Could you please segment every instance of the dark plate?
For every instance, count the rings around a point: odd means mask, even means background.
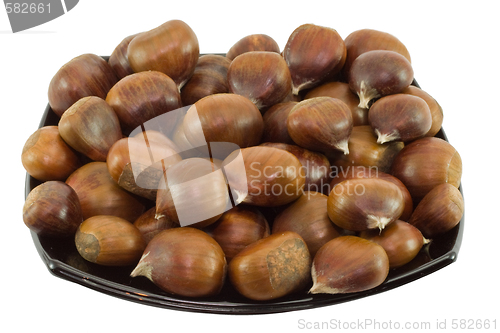
[[[330,295],[320,294],[310,295],[307,290],[270,301],[251,301],[239,295],[227,281],[219,296],[207,298],[186,298],[167,294],[144,277],[131,278],[129,275],[134,267],[108,267],[96,265],[86,261],[78,254],[73,239],[54,239],[40,236],[31,232],[36,249],[51,273],[56,276],[115,297],[148,305],[171,309],[198,312],[224,314],[251,314],[274,313],[307,309],[332,305],[365,297],[386,291],[403,285],[432,273],[456,261],[462,239],[464,227],[464,217],[459,224],[447,233],[435,239],[421,251],[417,257],[405,266],[391,270],[388,277],[384,283],[377,287],[367,291],[347,294]],[[39,126],[57,125],[59,117],[47,106]],[[27,174],[25,186],[25,196],[40,182]],[[436,136],[448,141],[442,129]]]

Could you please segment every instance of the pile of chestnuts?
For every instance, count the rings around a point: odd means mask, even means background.
[[[225,284],[231,284],[238,293],[251,300],[270,300],[298,292],[331,294],[360,292],[381,285],[391,270],[409,264],[430,241],[456,227],[464,214],[464,201],[459,189],[462,170],[461,157],[451,144],[437,136],[443,121],[443,110],[432,96],[415,85],[410,55],[403,43],[389,33],[367,29],[355,31],[344,39],[333,29],[312,24],[304,24],[291,33],[283,51],[271,37],[260,33],[239,39],[225,54],[200,54],[197,36],[185,22],[173,19],[151,30],[126,37],[116,46],[109,59],[92,54],[82,54],[63,65],[48,85],[49,106],[59,119],[58,126],[42,126],[29,137],[22,152],[22,163],[28,174],[40,182],[27,196],[23,210],[24,223],[41,237],[74,239],[75,248],[86,261],[96,265],[130,267],[130,277],[144,276],[166,293],[187,297],[217,296]],[[228,153],[217,156],[215,143],[231,143]],[[144,125],[156,120],[159,124],[155,129]],[[169,121],[159,121],[166,114]]]

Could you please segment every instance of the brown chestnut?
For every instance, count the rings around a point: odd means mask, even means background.
[[[75,241],[76,247],[81,256],[88,261],[101,265],[110,266],[124,266],[136,264],[140,258],[146,245],[141,233],[132,223],[119,217],[113,216],[100,215],[91,217],[82,222],[75,235]]]
[[[280,213],[276,217],[273,222],[272,229],[272,233],[274,234],[286,231],[293,231],[300,235],[306,243],[312,258],[321,246],[332,239],[341,235],[342,229],[333,224],[328,216],[327,207],[328,196],[318,192],[305,191],[302,196],[288,206]]]
[[[389,271],[389,259],[383,247],[371,241],[355,236],[342,236],[333,239],[321,247],[314,258],[312,265],[311,273],[313,281],[313,286],[308,292],[314,294],[322,293],[331,294],[350,293],[368,290],[376,287],[384,282],[388,275]]]
[[[408,222],[420,230],[425,237],[432,238],[443,234],[455,227],[460,221],[464,213],[464,200],[462,195],[457,187],[448,183],[444,183],[436,186],[426,194],[416,207],[411,217]]]
[[[448,142],[442,139],[434,137],[424,137],[413,142],[407,145],[398,153],[394,159],[391,170],[391,174],[400,179],[407,188],[412,196],[413,200],[418,203],[424,196],[436,186],[443,183],[448,183],[458,188],[461,182],[462,168],[462,161],[460,156],[456,149]]]
[[[185,22],[178,20],[171,20],[151,30],[140,34],[131,40],[128,46],[127,55],[131,67],[134,72],[149,71],[159,71],[169,76],[175,83],[179,92],[182,87],[192,75],[196,66],[199,55],[199,47],[198,40],[194,32]]]
[[[370,124],[378,137],[377,143],[383,143],[393,141],[398,141],[409,142],[422,137],[426,135],[430,129],[432,124],[432,118],[430,110],[427,103],[421,98],[416,96],[401,93],[383,97],[374,102],[370,109],[368,116]]]
[[[122,134],[119,120],[113,109],[106,101],[99,97],[93,96],[89,96],[79,100],[65,111],[59,120],[58,127],[61,136],[71,147],[95,161],[105,161],[110,147],[117,141],[122,138]]]
[[[29,175],[41,181],[56,180],[64,181],[69,175],[81,166],[81,162],[77,154],[61,137],[57,126],[45,126],[36,130],[28,139],[23,147],[21,159],[23,166]]]
[[[189,158],[181,161],[166,169],[157,192],[156,203],[156,219],[165,216],[169,219],[183,226],[188,226],[199,228],[203,228],[213,223],[219,219],[223,213],[231,208],[231,202],[229,196],[226,180],[221,169],[217,168],[216,164],[204,158]]]
[[[206,233],[198,229],[187,227],[164,230],[157,235],[148,243],[141,259],[131,274],[132,277],[143,276],[152,281],[156,286],[169,293],[189,297],[205,297],[217,295],[223,287],[226,278],[227,266],[224,252],[217,242]]]
[[[198,61],[193,74],[181,90],[181,98],[184,105],[189,105],[193,104],[202,98],[213,94],[224,93],[228,93],[229,89],[227,75],[228,69],[231,62],[228,58],[218,55],[207,54],[199,57]]]
[[[376,98],[401,92],[412,83],[414,74],[410,62],[403,56],[397,52],[384,50],[376,50],[363,53],[354,60],[350,69],[349,76],[349,85],[352,91],[357,93],[360,100],[359,108],[369,108],[369,102]]]
[[[183,123],[183,131],[189,143],[194,147],[203,146],[211,142],[230,142],[235,144],[242,148],[257,145],[261,140],[263,129],[263,121],[261,113],[253,103],[247,98],[240,95],[227,93],[229,94],[215,94],[203,98],[190,107],[185,116]]]
[[[59,181],[47,181],[37,186],[31,190],[27,197],[23,207],[23,220],[27,227],[37,234],[41,236],[62,237],[73,236],[83,219],[80,203],[76,192],[69,186],[63,182]]]
[[[106,162],[90,162],[77,169],[67,178],[66,183],[74,189],[78,196],[81,206],[84,220],[96,215],[110,215],[120,217],[132,223],[144,212],[145,206],[138,198],[118,185],[113,179],[109,173],[107,167]]]
[[[398,186],[402,193],[404,198],[404,210],[402,214],[399,219],[404,221],[408,221],[413,211],[413,200],[408,190],[404,184],[397,178],[387,173],[380,171],[375,167],[356,166],[352,166],[343,170],[339,170],[333,169],[331,174],[332,178],[329,189],[331,190],[334,186],[343,181],[348,179],[363,178],[378,178],[386,180],[391,182]]]
[[[106,98],[106,102],[114,109],[120,121],[123,132],[127,135],[145,122],[169,111],[182,107],[182,103],[180,95],[173,80],[168,76],[160,72],[154,71],[147,71],[129,75],[120,80],[116,85],[111,88]],[[169,123],[163,124],[165,132],[168,136],[176,124],[177,119],[169,119]]]
[[[287,126],[289,134],[293,141],[298,145],[311,150],[327,153],[333,150],[340,150],[345,154],[349,154],[348,142],[353,126],[353,121],[351,112],[347,105],[339,99],[328,97],[315,97],[299,102],[290,112],[287,121]]]
[[[369,229],[375,229],[382,230],[387,225],[399,219],[404,209],[404,198],[398,186],[386,180],[374,178],[356,178],[343,181],[333,187],[328,197],[328,215],[332,221],[334,223],[341,228],[354,231],[361,231]]]
[[[383,231],[375,230],[370,230],[362,231],[359,236],[374,242],[382,246],[388,255],[390,268],[394,268],[402,266],[414,259],[427,241],[422,234],[417,228],[406,222],[398,220],[388,225]]]
[[[244,96],[251,100],[260,110],[264,109],[282,101],[288,94],[291,89],[291,77],[287,64],[281,55],[275,52],[259,51],[246,52],[234,58],[229,67],[227,74],[227,78],[230,92]]]
[[[278,298],[303,289],[310,280],[311,258],[306,243],[296,232],[287,231],[281,233],[273,234],[249,245],[234,257],[228,266],[228,275],[232,284],[239,293],[252,300],[268,300]]]
[[[228,263],[242,250],[247,246],[257,241],[270,235],[270,229],[269,224],[264,216],[256,207],[240,205],[232,208],[223,214],[215,223],[203,230],[214,238],[224,251]]]
[[[233,195],[236,201],[252,205],[268,207],[275,207],[290,203],[302,195],[305,182],[305,176],[302,170],[302,165],[296,156],[289,152],[278,148],[261,146],[243,148],[232,153],[223,161],[223,168]],[[244,173],[241,171],[243,166]]]
[[[232,60],[242,53],[253,51],[266,51],[280,53],[280,49],[278,43],[271,37],[267,35],[263,34],[252,34],[242,38],[233,45],[226,54],[226,57],[231,60]]]
[[[53,111],[60,117],[63,112],[80,99],[87,96],[96,96],[104,99],[111,87],[118,81],[111,67],[103,58],[93,54],[84,54],[74,58],[60,68],[51,80],[48,91],[48,95],[49,103]]]
[[[324,80],[331,77],[340,71],[345,62],[346,56],[346,48],[343,40],[336,30],[312,24],[303,24],[293,31],[288,40],[283,51],[283,56],[290,70],[292,81],[292,90],[294,95],[298,95],[299,91],[307,88],[311,88],[319,84]]]

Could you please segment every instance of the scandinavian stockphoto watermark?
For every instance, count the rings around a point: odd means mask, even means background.
[[[168,199],[174,207],[181,226],[188,226],[219,215],[241,203],[249,196],[269,196],[273,197],[288,196],[296,198],[301,195],[310,195],[315,192],[343,194],[361,196],[366,192],[363,184],[355,184],[351,186],[331,187],[330,180],[325,183],[313,184],[307,187],[296,187],[293,182],[283,184],[274,180],[294,175],[306,178],[309,173],[330,175],[325,179],[346,178],[356,178],[358,172],[378,178],[378,167],[371,167],[364,170],[352,167],[345,168],[320,166],[304,162],[298,169],[291,166],[279,166],[263,165],[259,162],[245,163],[239,146],[230,142],[207,142],[195,104],[169,111],[142,124],[129,134],[129,151],[131,171],[136,185],[144,189],[159,190],[168,190]],[[153,142],[158,139],[154,133],[160,133],[164,138],[164,142],[171,142],[176,149],[155,149]],[[198,199],[203,200],[205,209],[198,209]],[[188,118],[188,127],[183,125]]]
[[[76,6],[79,0],[27,0],[22,1],[8,0],[4,0],[5,9],[11,26],[12,32],[14,33],[26,30],[45,23],[61,16],[65,14]]]

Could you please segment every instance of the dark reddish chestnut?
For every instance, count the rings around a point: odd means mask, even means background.
[[[340,71],[344,64],[346,57],[346,48],[343,40],[336,30],[312,24],[304,24],[295,29],[289,38],[283,52],[283,56],[290,70],[292,81],[292,90],[294,95],[298,95],[301,90],[315,86]]]
[[[359,95],[360,102],[359,107],[364,108],[369,108],[369,104],[373,99],[384,96],[401,92],[412,83],[414,74],[411,64],[405,57],[398,53],[393,51],[379,50],[365,52],[354,60],[350,69],[349,84],[351,90]]]
[[[134,72],[149,71],[159,71],[169,76],[176,84],[179,92],[182,87],[192,75],[196,66],[199,56],[199,47],[198,40],[194,32],[185,22],[178,20],[171,20],[149,31],[142,33],[132,40],[129,45],[127,51],[127,55],[130,65]]]
[[[119,118],[122,129],[125,134],[128,134],[143,123],[167,112],[182,107],[182,103],[180,95],[174,82],[170,77],[160,72],[154,71],[146,71],[129,75],[119,81],[109,92],[106,98],[106,102],[113,108]],[[166,134],[173,130],[176,121],[172,120],[170,124],[164,124],[164,130]]]
[[[231,62],[228,58],[220,55],[214,55],[208,54],[200,57],[192,76],[181,90],[181,97],[184,105],[189,105],[193,104],[202,98],[212,94],[225,93],[229,92],[227,76],[228,69]]]
[[[328,97],[316,97],[299,102],[290,112],[287,121],[287,126],[289,134],[293,141],[298,145],[307,149],[328,153],[336,150],[340,150],[345,154],[349,154],[348,142],[353,126],[352,114],[347,105],[339,99]]]
[[[281,101],[287,96],[291,89],[291,79],[290,72],[286,63],[282,56],[276,52],[256,51],[246,52],[236,57],[230,64],[227,74],[229,89],[232,93],[238,94],[249,98],[260,110],[271,106]]]
[[[432,117],[428,105],[422,98],[407,94],[396,94],[379,98],[370,108],[368,116],[370,124],[378,137],[377,142],[381,144],[392,141],[398,141],[409,142],[422,137],[426,135],[430,129],[432,124]]]
[[[69,186],[63,182],[59,181],[47,181],[35,187],[28,195],[23,207],[23,220],[27,227],[36,233],[41,236],[62,237],[73,236],[83,219],[80,203],[76,192]]]
[[[93,54],[83,54],[71,60],[60,68],[54,76],[49,84],[48,95],[49,103],[53,111],[60,117],[67,109],[81,98],[89,96],[96,96],[104,99],[111,87],[118,81],[111,67],[103,58]]]

